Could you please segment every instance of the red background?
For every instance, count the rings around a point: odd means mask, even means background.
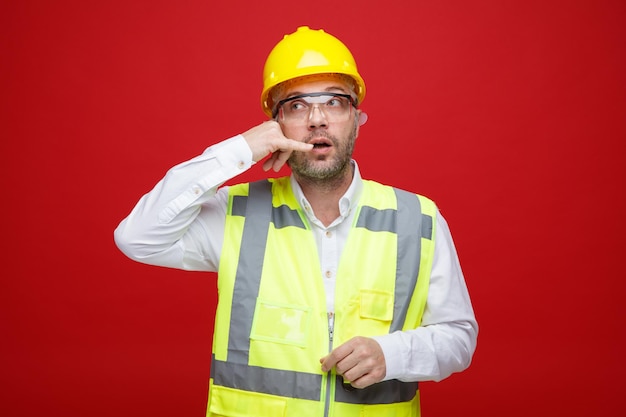
[[[259,105],[262,64],[273,44],[301,24],[336,34],[352,49],[369,89],[363,106],[371,118],[361,131],[356,153],[364,176],[419,192],[436,200],[451,226],[481,328],[477,351],[470,369],[439,383],[423,383],[423,416],[606,416],[626,413],[623,397],[626,338],[623,331],[626,282],[623,268],[626,161],[626,2],[595,0],[515,1],[499,0],[363,2],[320,0],[302,3],[183,1],[23,1],[1,2],[1,99],[2,275],[0,291],[0,416],[204,416],[215,298],[215,275],[177,271],[137,264],[125,258],[113,244],[113,230],[142,194],[148,191],[170,166],[199,154],[206,147],[265,120]],[[264,176],[257,165],[241,181]]]

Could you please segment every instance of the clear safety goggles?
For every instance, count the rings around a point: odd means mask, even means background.
[[[351,115],[352,107],[356,107],[356,101],[351,95],[345,94],[326,92],[316,92],[289,97],[278,102],[273,114],[280,121],[286,124],[297,124],[306,123],[310,118],[316,106],[322,113],[328,122],[343,122],[348,120]]]

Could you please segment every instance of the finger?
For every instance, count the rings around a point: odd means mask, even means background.
[[[353,349],[351,345],[347,342],[334,349],[330,354],[325,357],[322,363],[322,369],[325,373],[336,366],[338,362],[342,360],[352,353]]]
[[[305,152],[309,152],[312,148],[313,150],[313,144],[311,143],[307,143],[295,141],[298,143],[298,147],[297,149],[293,149],[294,151]]]
[[[362,389],[374,384],[378,382],[379,381],[370,374],[367,374],[355,380],[352,380],[349,384],[356,388]]]
[[[275,140],[271,142],[272,153],[279,152],[286,152],[290,153],[296,151],[307,152],[313,149],[313,144],[307,143],[292,139],[281,136],[280,138],[276,138]]]
[[[357,388],[362,388],[381,381],[385,377],[386,371],[386,367],[384,363],[374,358],[368,358],[368,359],[361,361],[355,366],[347,370],[343,373],[343,377],[347,380],[351,381],[352,385]]]
[[[367,374],[373,374],[374,378],[383,377],[386,369],[383,352],[379,344],[370,338],[355,337],[346,343],[344,347],[351,347],[350,352],[337,362],[335,366],[337,372],[345,377],[349,380],[355,380]]]
[[[327,372],[331,370],[335,365],[337,361],[332,354],[330,354],[320,360],[322,365],[321,367],[323,372]]]
[[[354,382],[365,376],[367,373],[367,368],[363,364],[356,362],[351,365],[345,364],[343,360],[336,367],[337,373],[343,376],[346,381]]]
[[[264,161],[263,166],[263,170],[266,171],[270,170],[272,167],[274,163],[275,157],[276,157],[275,154],[272,154],[269,158]]]
[[[291,153],[278,151],[271,154],[269,158],[263,163],[263,170],[266,171],[272,169],[277,172],[278,172],[286,162],[288,158]]]
[[[291,145],[288,150],[290,151],[294,151],[307,152],[313,149],[313,144],[307,143],[302,142],[290,139],[287,140],[289,140]]]
[[[350,380],[356,379],[362,376],[363,372],[358,370],[363,369],[363,367],[354,351],[342,359],[338,361],[335,365],[336,372]]]
[[[292,152],[278,152],[274,154],[273,153],[274,161],[272,166],[275,172],[278,172],[287,161]]]

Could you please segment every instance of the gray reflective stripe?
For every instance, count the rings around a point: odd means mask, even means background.
[[[320,401],[321,393],[322,375],[257,367],[240,364],[236,364],[218,361],[213,358],[211,366],[211,376],[217,385],[238,389],[286,397]]]
[[[360,211],[359,217],[356,223],[356,227],[361,227],[371,231],[378,232],[382,231],[395,232],[396,216],[396,210],[389,209],[385,210],[380,210],[367,206],[363,206]]]
[[[283,227],[293,226],[305,229],[306,228],[297,210],[293,210],[285,205],[277,207],[272,208],[272,221],[276,229],[285,228]]]
[[[248,198],[245,196],[234,196],[231,210],[231,214],[234,216],[244,216],[245,214],[246,207]]]
[[[390,332],[402,330],[408,309],[418,278],[421,255],[421,239],[416,239],[415,236],[421,236],[421,225],[423,217],[418,213],[421,213],[421,206],[418,197],[414,194],[394,188],[397,200],[398,214],[397,234],[398,238],[397,249],[397,264],[393,319],[390,328]]]
[[[266,242],[272,210],[272,203],[271,184],[267,181],[260,181],[249,184],[249,196],[244,206],[255,215],[245,217],[240,253],[246,253],[246,257],[241,257],[237,269],[233,292],[228,345],[228,361],[240,364],[247,364],[250,346],[249,341],[256,302],[259,290]],[[236,201],[239,208],[244,201],[240,199],[233,199],[233,211]]]
[[[384,231],[396,233],[396,223],[397,211],[390,209],[380,210],[367,206],[363,206],[360,211],[359,217],[356,223],[356,227],[361,227],[375,232]],[[420,211],[415,212],[409,210],[421,209],[418,197],[414,194],[398,189],[394,189],[399,200],[398,205],[400,205],[400,198],[405,199],[407,204],[415,206],[408,210],[409,216],[413,216]],[[432,230],[433,218],[429,215],[423,213],[421,221],[421,229],[418,234],[422,237],[427,239],[432,240]],[[403,224],[398,223],[399,230],[407,224],[411,224],[411,218],[405,218]],[[398,206],[398,211],[401,209]]]
[[[336,377],[335,401],[353,404],[387,404],[411,401],[415,396],[418,389],[418,382],[407,383],[396,380],[391,380],[385,381],[375,384],[363,389],[357,389],[348,384],[344,384],[343,380],[340,376]]]
[[[422,214],[421,229],[421,237],[432,241],[434,237],[433,236],[433,219],[430,215],[426,214]]]
[[[276,229],[292,226],[305,229],[306,227],[297,210],[293,210],[284,204],[278,207],[272,207],[271,219]],[[234,216],[245,216],[248,199],[248,196],[234,196],[232,205],[231,214]]]

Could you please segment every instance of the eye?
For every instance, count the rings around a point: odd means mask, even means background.
[[[306,110],[308,109],[308,105],[305,101],[301,100],[295,100],[288,103],[288,106],[289,104],[288,110],[292,112],[297,112],[301,111]]]
[[[330,99],[325,103],[326,108],[327,107],[338,108],[342,108],[346,106],[347,102],[344,98],[340,97],[334,97]]]

